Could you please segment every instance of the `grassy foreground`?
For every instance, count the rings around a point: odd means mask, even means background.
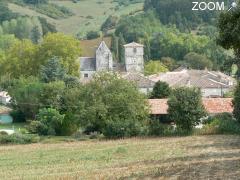
[[[141,178],[172,179],[238,179],[240,176],[240,136],[194,136],[192,137],[144,139],[133,139],[110,141],[91,141],[51,144],[36,144],[28,145],[0,146],[0,175],[1,179],[90,179],[137,179]]]

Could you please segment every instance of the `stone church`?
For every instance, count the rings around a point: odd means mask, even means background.
[[[92,77],[94,73],[101,71],[114,71],[118,72],[135,73],[143,73],[144,71],[144,46],[140,44],[133,42],[129,44],[124,45],[125,53],[125,62],[123,65],[115,62],[113,61],[113,57],[111,52],[104,41],[102,41],[99,46],[96,50],[95,57],[81,57],[80,60],[80,69],[81,79],[88,79]]]

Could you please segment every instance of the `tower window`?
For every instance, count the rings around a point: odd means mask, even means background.
[[[134,48],[133,51],[135,53],[137,53],[137,48]]]

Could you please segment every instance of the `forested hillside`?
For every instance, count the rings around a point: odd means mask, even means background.
[[[219,70],[230,73],[232,70],[232,63],[233,59],[231,50],[227,51],[216,44],[216,37],[218,36],[217,23],[220,12],[216,11],[192,11],[192,3],[188,0],[109,0],[71,0],[67,1],[53,0],[12,0],[0,2],[0,34],[4,34],[4,38],[0,41],[0,46],[7,47],[13,40],[12,34],[19,39],[30,39],[36,44],[42,41],[43,37],[49,32],[60,32],[73,35],[79,39],[84,40],[91,40],[90,47],[83,47],[83,55],[93,54],[89,51],[96,47],[100,37],[112,37],[111,50],[112,50],[116,61],[123,62],[123,44],[133,41],[135,41],[145,44],[145,56],[146,64],[150,59],[160,63],[165,69],[172,70],[172,67],[177,67],[181,65],[192,67],[192,62],[197,56],[198,60],[193,68],[199,68],[206,67],[210,69]],[[89,44],[84,41],[83,45]]]

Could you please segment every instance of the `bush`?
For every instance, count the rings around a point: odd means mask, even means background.
[[[39,142],[40,138],[38,136],[30,135],[14,134],[10,135],[0,135],[0,144],[26,144],[35,143]]]
[[[148,126],[149,127],[148,131],[148,135],[153,136],[182,136],[189,135],[193,132],[190,131],[186,131],[178,128],[176,128],[173,126],[168,124],[164,124],[162,123],[158,120],[150,120]]]
[[[158,121],[160,120],[150,120],[149,123],[149,135],[152,136],[157,136],[164,135],[164,131],[167,126],[168,125],[165,125],[160,122]]]
[[[37,116],[37,121],[32,121],[28,128],[29,132],[33,133],[37,133],[40,135],[61,135],[61,130],[64,118],[65,115],[61,115],[56,109],[49,108],[39,109],[39,113]]]
[[[235,120],[220,119],[214,118],[210,123],[205,125],[201,131],[200,129],[200,133],[203,134],[240,134],[240,127],[239,123]]]
[[[100,37],[100,33],[96,31],[91,31],[87,33],[87,39],[90,40],[95,39]]]
[[[230,113],[220,113],[222,114],[218,114],[214,116],[208,118],[203,121],[203,124],[210,124],[216,119],[222,120],[222,121],[226,120],[231,121],[233,120],[233,115]]]

